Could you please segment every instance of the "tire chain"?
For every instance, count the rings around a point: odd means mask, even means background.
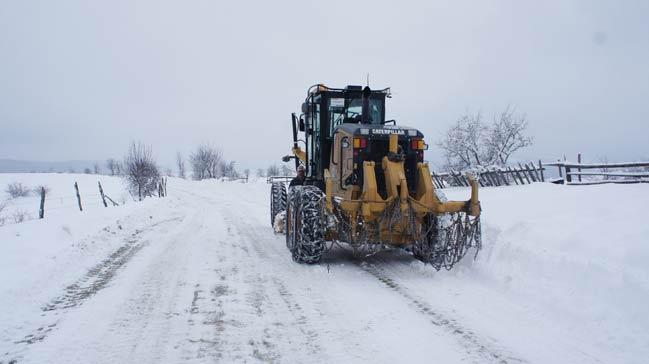
[[[481,248],[481,226],[479,217],[472,217],[464,212],[436,216],[428,213],[424,218],[424,230],[419,233],[417,227],[418,223],[414,209],[410,206],[407,214],[409,222],[406,226],[404,233],[409,234],[415,237],[411,250],[414,256],[425,263],[430,264],[438,271],[442,268],[449,270],[463,258],[471,248],[476,248],[475,258]],[[373,227],[379,234],[379,238],[382,242],[380,225],[387,226],[390,231],[403,220],[404,216],[399,204],[396,200],[386,208]],[[341,241],[351,241],[351,222],[340,206],[334,202],[334,215],[338,223],[338,233]],[[353,247],[357,248],[377,246],[368,241],[367,227],[357,234]],[[392,236],[390,242],[379,244],[378,251],[389,248]],[[446,201],[446,197],[437,193],[441,201]],[[357,224],[365,224],[361,220]]]
[[[287,245],[291,251],[294,260],[301,263],[312,264],[319,262],[326,247],[324,239],[324,225],[323,227],[324,215],[323,194],[321,190],[313,186],[296,186],[289,189],[290,216],[287,216],[287,220],[291,219],[293,224],[291,231],[287,231]],[[299,234],[294,234],[295,226],[299,219]]]
[[[472,247],[476,249],[475,258],[482,246],[481,239],[481,226],[479,217],[472,217],[462,211],[457,213],[446,214],[439,216],[428,214],[425,218],[424,230],[418,236],[413,245],[413,255],[418,259],[425,263],[430,264],[438,271],[442,268],[449,270],[463,258]]]

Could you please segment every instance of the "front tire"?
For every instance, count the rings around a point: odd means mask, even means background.
[[[324,195],[320,189],[314,186],[297,186],[290,188],[289,193],[286,220],[286,236],[287,248],[291,251],[293,260],[299,263],[310,264],[314,264],[320,261],[325,249],[324,232],[324,224],[323,199]]]

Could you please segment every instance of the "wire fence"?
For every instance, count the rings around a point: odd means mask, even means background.
[[[98,193],[82,193],[79,188],[79,184],[76,181],[70,188],[73,193],[61,195],[55,195],[51,193],[47,187],[41,187],[33,191],[31,196],[21,196],[9,199],[5,201],[0,201],[0,226],[13,223],[19,223],[30,220],[39,219],[43,219],[52,215],[57,216],[68,214],[75,211],[79,213],[89,210],[95,210],[119,206],[128,200],[122,193],[121,198],[111,198],[104,190],[100,180],[95,187]],[[163,178],[158,182],[157,191],[158,197],[166,197],[167,193],[167,178]],[[134,202],[138,200],[131,195]]]

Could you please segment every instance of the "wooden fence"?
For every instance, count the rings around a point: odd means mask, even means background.
[[[545,168],[543,163],[539,160],[537,165],[533,162],[523,163],[518,163],[515,165],[504,167],[499,167],[483,168],[479,173],[479,183],[481,187],[518,185],[529,184],[533,182],[544,182],[545,178],[544,174]],[[469,186],[468,178],[465,173],[454,171],[440,173],[432,173],[433,182],[436,188],[441,188],[461,186]]]
[[[565,161],[560,161],[553,163],[544,163],[541,165],[550,167],[553,166],[558,168],[560,178],[557,182],[570,185],[586,185],[615,183],[619,184],[640,183],[649,183],[649,162],[613,163],[586,164],[584,163],[573,163]],[[627,169],[637,169],[630,171]],[[639,168],[645,169],[638,171]]]

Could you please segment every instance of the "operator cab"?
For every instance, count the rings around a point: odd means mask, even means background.
[[[369,124],[379,126],[385,125],[385,98],[390,96],[389,88],[381,90],[372,90],[368,87],[356,86],[348,86],[343,89],[330,88],[320,84],[309,87],[306,99],[302,106],[302,114],[300,118],[300,131],[304,131],[307,156],[307,176],[317,180],[323,181],[323,172],[330,162],[330,152],[335,131],[338,126],[345,124]]]
[[[380,193],[385,192],[382,176],[381,159],[387,154],[389,135],[399,134],[399,148],[405,163],[405,170],[409,185],[415,183],[416,164],[423,161],[423,135],[415,129],[402,126],[386,125],[386,123],[396,124],[393,120],[385,121],[385,100],[390,97],[390,89],[372,90],[368,87],[356,86],[348,86],[343,89],[330,88],[320,84],[309,88],[306,99],[302,106],[302,114],[299,119],[299,130],[305,132],[303,142],[305,147],[306,157],[307,183],[319,186],[324,189],[324,169],[329,168],[331,173],[340,180],[340,188],[346,190],[348,186],[354,185],[362,187],[363,177],[362,165],[364,161],[375,161]]]

